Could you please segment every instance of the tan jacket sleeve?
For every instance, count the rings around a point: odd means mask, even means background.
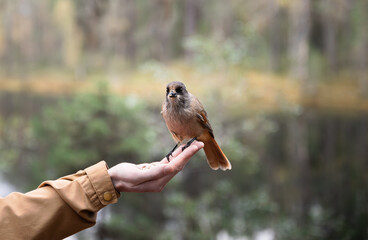
[[[18,193],[13,193],[4,198],[0,198],[0,239],[62,239],[86,228],[93,226],[96,222],[97,212],[105,206],[112,203],[116,203],[120,195],[115,190],[107,171],[107,167],[106,162],[102,161],[86,169],[54,181],[48,181],[44,182],[35,190],[24,194]]]

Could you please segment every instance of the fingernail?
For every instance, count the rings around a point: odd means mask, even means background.
[[[198,147],[199,148],[203,148],[204,147],[204,143],[202,142],[198,142],[197,148]]]

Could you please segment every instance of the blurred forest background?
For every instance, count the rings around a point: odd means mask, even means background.
[[[164,99],[166,83],[176,80],[185,82],[189,90],[201,99],[209,115],[216,137],[234,168],[228,172],[212,171],[207,165],[203,152],[195,156],[183,171],[160,193],[123,193],[119,203],[104,209],[96,226],[90,230],[77,234],[76,239],[254,239],[259,240],[368,239],[368,0],[236,0],[226,1],[182,0],[137,0],[0,0],[0,174],[2,185],[17,191],[28,191],[47,179],[54,179],[87,167],[103,159],[111,166],[122,161],[138,163],[161,160],[174,144],[160,114],[160,105]]]

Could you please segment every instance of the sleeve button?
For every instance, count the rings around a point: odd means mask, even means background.
[[[106,201],[110,201],[112,198],[112,194],[109,192],[105,192],[103,195],[104,200]]]

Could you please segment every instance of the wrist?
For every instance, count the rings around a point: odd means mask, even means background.
[[[110,177],[112,183],[115,189],[115,190],[119,192],[117,189],[117,182],[116,177],[113,170],[111,168],[107,170],[108,174]]]

